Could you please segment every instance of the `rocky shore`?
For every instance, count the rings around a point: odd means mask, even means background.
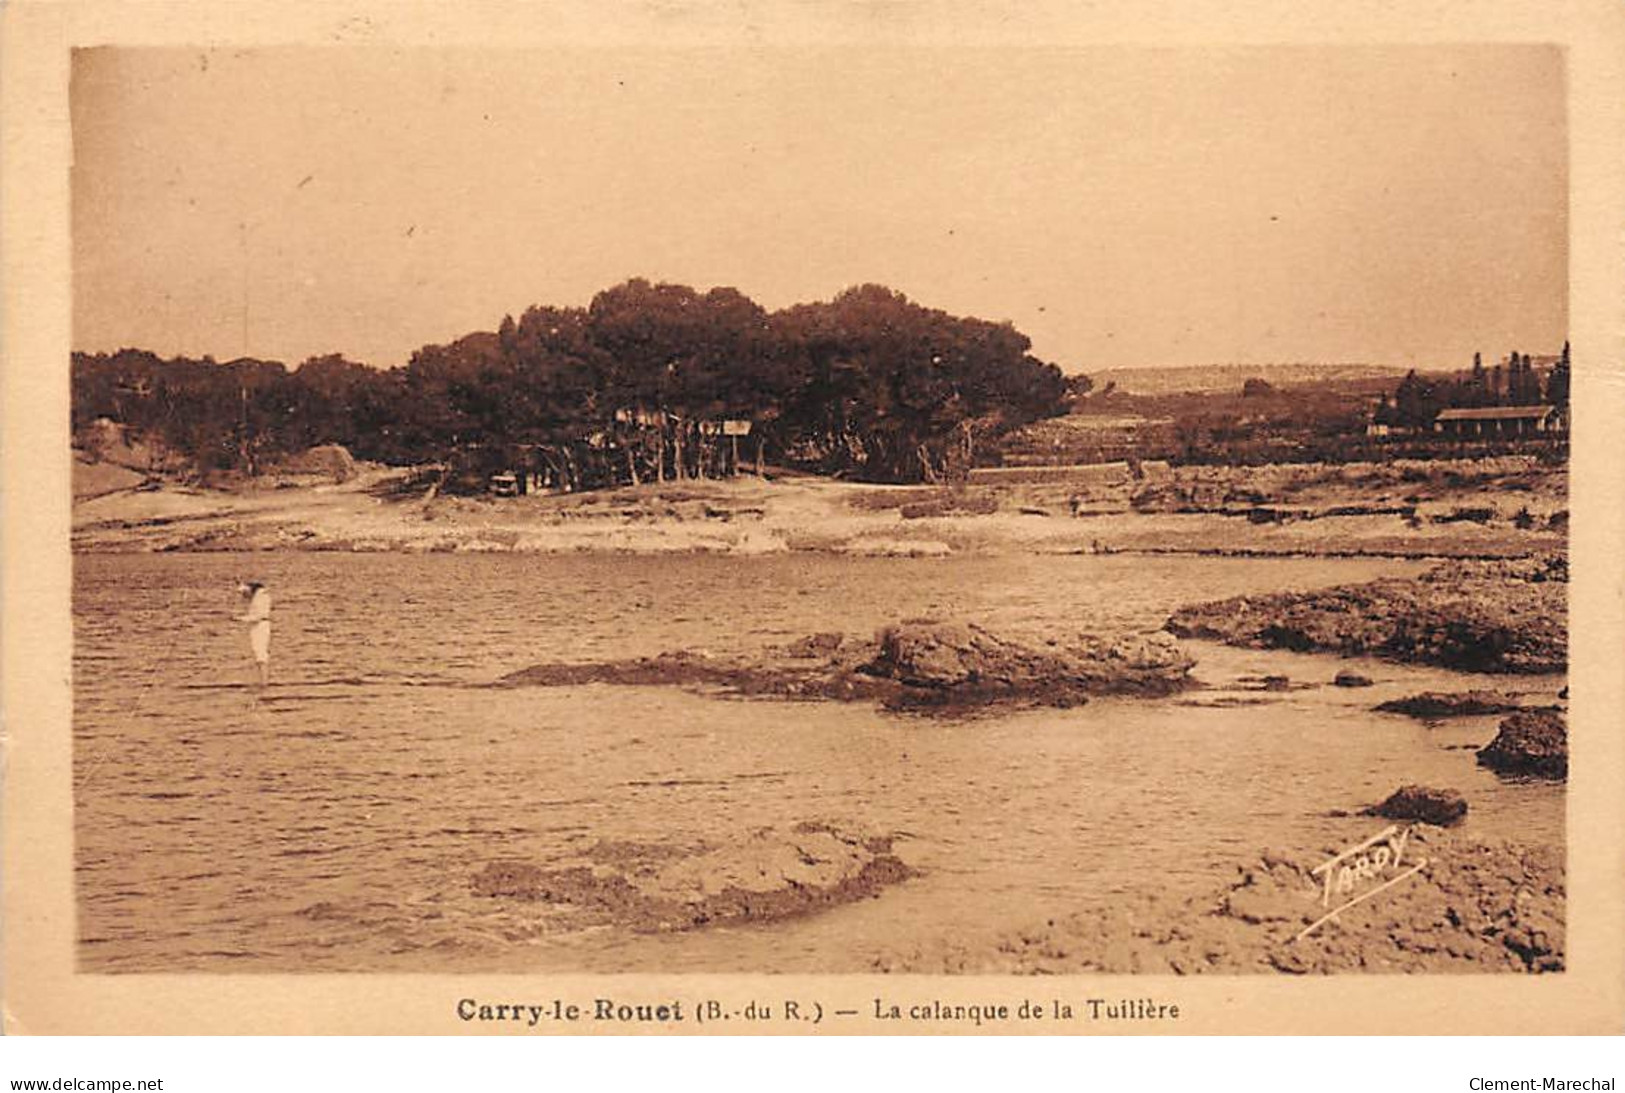
[[[500,678],[494,687],[575,686],[596,683],[714,688],[735,695],[879,702],[894,709],[960,708],[998,702],[1067,707],[1082,704],[1091,696],[1111,694],[1166,695],[1187,688],[1195,661],[1169,634],[1067,635],[1037,646],[1002,637],[974,624],[912,619],[883,629],[871,639],[819,633],[760,653],[722,656],[682,651],[635,659],[594,663],[555,663],[534,665]]]
[[[1567,565],[1562,555],[1514,562],[1458,563],[1438,566],[1416,579],[1391,579],[1308,592],[1237,598],[1185,607],[1169,618],[1166,628],[1178,637],[1217,640],[1237,646],[1364,655],[1484,673],[1542,673],[1563,671],[1567,664]]]
[[[786,831],[765,829],[727,845],[689,847],[657,843],[600,842],[580,858],[541,864],[519,861],[490,862],[469,880],[474,895],[518,906],[534,906],[560,929],[576,930],[596,926],[612,926],[642,933],[678,931],[725,923],[766,923],[800,916],[881,894],[881,890],[914,874],[892,851],[894,836],[856,833],[822,823],[804,822]]]
[[[1298,937],[1326,913],[1321,879],[1312,871],[1341,848],[1328,846],[1314,851],[1267,850],[1238,868],[1235,878],[1207,896],[1179,901],[1154,897],[1101,910],[1048,919],[985,944],[925,945],[875,961],[875,971],[900,973],[1049,974],[1424,973],[1561,971],[1565,965],[1565,865],[1561,849],[1479,841],[1433,828],[1412,827],[1407,834],[1404,867],[1425,862],[1420,870]]]
[[[509,498],[445,496],[414,469],[356,465],[339,481],[307,475],[239,482],[231,488],[207,488],[140,476],[134,485],[102,464],[78,460],[72,546],[79,552],[284,551],[549,554],[583,552],[638,554],[697,552],[748,555],[785,552],[924,557],[988,553],[1160,553],[1251,556],[1519,558],[1562,549],[1566,536],[1566,470],[1521,458],[1404,465],[1177,467],[1135,476],[1126,465],[976,473],[967,485],[918,487],[870,485],[785,473],[772,480],[745,477]]]

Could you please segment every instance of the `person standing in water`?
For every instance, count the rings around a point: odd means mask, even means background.
[[[262,582],[254,581],[239,585],[239,590],[247,601],[246,613],[237,617],[237,621],[249,623],[249,643],[258,668],[260,686],[266,686],[269,681],[269,656],[271,632],[271,599],[267,587]]]

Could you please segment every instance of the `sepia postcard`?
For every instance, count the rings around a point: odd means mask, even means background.
[[[1625,13],[1610,3],[1278,6],[777,4],[163,5],[33,0],[3,15],[5,1020],[10,1033],[790,1034],[1617,1033],[1625,1030],[1625,605],[1621,215]]]

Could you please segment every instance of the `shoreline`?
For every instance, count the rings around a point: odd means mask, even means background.
[[[1157,480],[1083,474],[1035,483],[973,482],[959,487],[886,486],[796,475],[768,480],[746,477],[653,484],[571,495],[461,498],[409,492],[409,471],[370,467],[346,483],[274,479],[263,488],[232,491],[159,486],[81,496],[73,507],[72,548],[75,553],[264,552],[615,554],[706,553],[736,555],[815,553],[869,557],[942,557],[996,554],[1112,554],[1260,558],[1303,557],[1486,561],[1533,557],[1564,551],[1567,537],[1566,471],[1505,459],[1392,475],[1375,465],[1238,468],[1176,467]],[[1436,479],[1422,485],[1412,479],[1424,472]]]

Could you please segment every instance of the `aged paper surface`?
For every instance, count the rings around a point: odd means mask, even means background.
[[[1619,1033],[1625,1015],[1625,776],[1620,419],[1623,17],[1612,4],[1130,6],[602,5],[163,5],[32,2],[6,9],[0,89],[3,154],[5,916],[7,1031],[27,1033]],[[418,407],[415,438],[444,428],[437,480],[399,477],[417,453],[339,434],[254,423],[272,395],[182,404],[114,359],[127,348],[217,366],[341,354],[427,385],[483,346],[509,361],[583,307],[606,376],[649,344],[639,308],[756,315],[748,299],[652,290],[636,278],[736,288],[761,305],[760,329],[827,366],[869,309],[961,349],[1004,337],[870,292],[792,310],[876,282],[946,313],[1012,321],[1032,343],[1003,359],[1041,388],[1046,360],[1093,381],[985,450],[996,412],[899,426],[907,390],[848,392],[838,438],[771,384],[698,396],[676,363],[634,397],[602,382],[566,429],[474,441]],[[1382,497],[1245,469],[1279,461],[1263,410],[1226,432],[1170,397],[1240,391],[1263,407],[1304,378],[1378,408],[1344,431],[1296,437]],[[1379,699],[1494,691],[1468,720],[1372,712]],[[1398,386],[1408,366],[1464,375],[1421,429]],[[1054,420],[1097,424],[1083,455],[1044,458]],[[1554,709],[1572,727],[1573,763],[1544,751]],[[1427,785],[1391,819],[1359,812],[1413,782]],[[1351,620],[1390,628],[1352,659]],[[475,416],[452,385],[408,390]],[[1337,584],[1366,590],[1332,609],[1310,593]],[[1536,727],[1491,749],[1509,714]]]

